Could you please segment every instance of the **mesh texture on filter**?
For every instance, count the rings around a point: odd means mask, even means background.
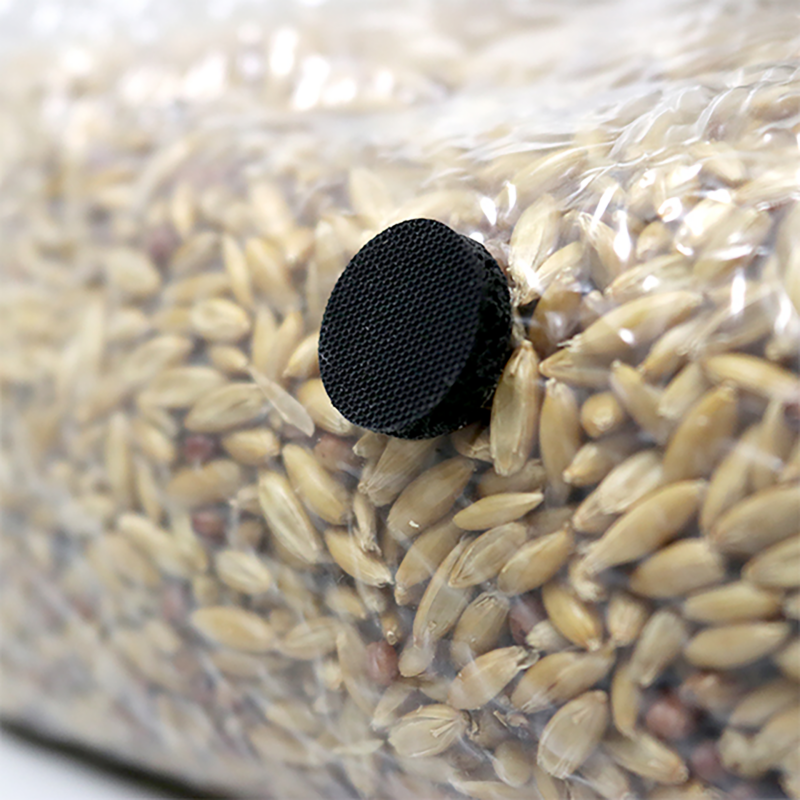
[[[475,418],[492,394],[507,356],[511,320],[508,287],[500,268],[483,246],[434,220],[416,219],[396,224],[374,237],[356,254],[335,285],[323,317],[319,348],[321,377],[332,402],[347,419],[364,428],[406,438],[426,438],[457,429]]]

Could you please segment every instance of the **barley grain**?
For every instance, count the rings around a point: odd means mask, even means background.
[[[780,596],[774,592],[763,589],[744,581],[738,581],[694,594],[683,602],[683,613],[686,618],[699,622],[718,624],[768,619],[776,615],[780,609]]]
[[[659,413],[659,404],[661,400],[661,392],[645,382],[639,372],[631,367],[620,362],[613,362],[610,380],[611,389],[623,408],[645,433],[661,445],[667,440],[669,433],[669,424]]]
[[[538,492],[530,493],[497,493],[481,499],[464,508],[455,515],[453,521],[462,529],[473,531],[504,525],[520,518],[538,506],[543,501],[543,494]]]
[[[222,550],[217,553],[215,559],[215,568],[221,582],[237,591],[250,595],[257,595],[267,591],[272,587],[273,583],[272,575],[264,561],[254,554],[233,550]]]
[[[451,659],[458,668],[463,667],[477,656],[489,651],[495,646],[502,635],[509,612],[509,600],[496,592],[484,592],[473,600],[464,610],[453,632],[451,647]]]
[[[525,306],[541,294],[545,289],[537,275],[537,270],[556,246],[558,234],[559,213],[554,199],[550,195],[545,194],[523,212],[516,224],[511,237],[509,257],[509,272],[513,281],[516,304]]]
[[[166,485],[166,493],[174,502],[191,509],[201,505],[227,500],[236,493],[243,483],[242,469],[235,461],[220,459],[209,462],[199,469],[189,467],[178,470]]]
[[[608,699],[605,693],[599,690],[586,693],[571,701],[561,708],[548,723],[541,735],[537,753],[537,764],[555,777],[565,778],[577,770],[594,750],[602,738],[608,723]]]
[[[588,548],[586,554],[587,568],[593,572],[599,572],[609,567],[634,561],[662,546],[678,535],[696,513],[705,492],[705,481],[682,481],[656,490],[642,500],[612,525],[602,537]]]
[[[789,644],[773,656],[773,660],[784,675],[796,683],[800,683],[800,638],[795,637]]]
[[[605,740],[603,747],[615,762],[625,769],[639,776],[671,786],[681,784],[688,779],[688,769],[678,753],[664,745],[655,738],[641,731],[633,738],[616,735]]]
[[[750,664],[778,649],[789,635],[789,626],[783,622],[755,622],[726,625],[702,630],[693,637],[686,646],[684,653],[686,659],[695,666],[710,669],[730,669]]]
[[[762,551],[747,562],[742,569],[742,577],[760,587],[783,590],[800,588],[800,532],[785,540]]]
[[[490,430],[490,450],[496,472],[502,476],[514,475],[522,469],[535,445],[540,405],[540,392],[538,382],[538,357],[530,342],[524,341],[517,349],[507,363],[500,378],[493,400]]]
[[[723,385],[707,392],[687,413],[670,438],[665,451],[663,465],[665,481],[669,482],[704,477],[710,474],[734,433],[737,422],[737,395],[729,386]]]
[[[479,656],[464,667],[453,680],[449,687],[447,699],[449,705],[455,708],[464,710],[480,708],[489,702],[507,686],[519,672],[530,666],[538,657],[521,647],[508,647],[490,651]]]
[[[780,710],[797,703],[800,696],[800,688],[791,681],[784,678],[776,678],[750,691],[737,703],[730,716],[729,724],[737,727],[758,729],[769,719]]]
[[[308,660],[314,660],[319,659],[336,650],[337,637],[341,629],[341,625],[338,620],[330,617],[318,617],[320,618],[304,621],[294,627],[285,634],[277,645],[280,652],[293,659]]]
[[[572,461],[563,473],[563,478],[569,485],[583,487],[597,484],[610,473],[612,469],[626,459],[638,448],[639,440],[636,434],[623,433],[585,444],[577,451]]]
[[[400,563],[395,576],[395,598],[399,605],[404,605],[409,601],[409,591],[431,577],[447,555],[453,550],[463,533],[451,520],[446,519],[427,530],[414,540]]]
[[[746,555],[752,555],[787,538],[797,531],[797,521],[800,517],[800,493],[795,486],[777,486],[754,494],[734,505],[717,519],[709,534],[711,542],[722,552]]]
[[[748,392],[769,400],[788,401],[796,400],[800,392],[800,380],[790,372],[767,361],[754,356],[739,354],[726,354],[709,357],[703,360],[702,365],[710,379],[716,383],[728,382],[743,391]]]
[[[226,344],[236,343],[250,331],[251,325],[250,320],[246,312],[242,307],[231,301],[223,298],[211,298],[197,303],[191,310],[191,322],[193,331],[199,336],[211,342]]]
[[[254,306],[254,298],[251,273],[244,253],[234,238],[225,234],[222,238],[222,248],[223,262],[230,281],[231,290],[238,303],[245,309],[251,310]]]
[[[210,606],[193,611],[190,622],[201,634],[217,644],[246,652],[259,653],[269,652],[274,646],[275,634],[270,625],[260,615],[232,606]]]
[[[573,548],[574,540],[572,533],[568,528],[563,528],[555,533],[544,535],[516,548],[501,569],[497,579],[499,589],[507,594],[520,594],[543,585],[555,575],[567,560]]]
[[[710,385],[700,365],[696,362],[692,362],[681,369],[665,388],[658,402],[657,409],[658,414],[672,421],[677,421],[683,418],[691,407],[695,405],[708,390]]]
[[[272,458],[278,455],[280,451],[279,443],[275,434],[269,428],[261,427],[233,432],[221,438],[222,448],[233,458],[242,464],[249,466],[263,466]]]
[[[425,528],[439,520],[450,510],[470,479],[474,468],[470,461],[460,456],[444,461],[429,469],[409,484],[394,502],[387,518],[387,524],[390,531],[398,537],[413,537],[419,535]]]
[[[590,395],[581,406],[580,419],[582,427],[590,437],[597,438],[616,431],[627,420],[627,414],[613,393],[606,391]]]
[[[309,451],[297,445],[288,444],[283,448],[282,457],[292,487],[309,510],[331,524],[338,525],[343,524],[351,512],[351,500],[346,490],[317,460]]]
[[[236,347],[224,345],[216,345],[208,348],[207,353],[210,361],[216,369],[229,376],[234,377],[240,377],[248,374],[249,360],[243,351]]]
[[[341,436],[349,436],[355,432],[354,426],[344,418],[332,404],[320,379],[312,379],[305,382],[297,391],[297,399],[307,411],[313,421],[322,429]]]
[[[258,499],[260,507],[271,533],[281,545],[303,563],[310,565],[320,561],[323,554],[322,542],[285,477],[275,472],[263,472],[260,477],[258,487]]]
[[[497,777],[508,786],[516,788],[522,787],[530,781],[532,774],[531,766],[526,752],[521,743],[510,740],[500,743],[495,749],[491,759]]]
[[[459,741],[466,732],[469,719],[466,714],[441,703],[423,707],[404,716],[391,727],[389,734],[388,741],[399,755],[413,758],[434,756],[444,752]]]
[[[588,650],[594,650],[601,646],[603,634],[603,625],[596,608],[582,601],[562,583],[551,581],[542,588],[542,599],[550,621],[561,634],[574,644]]]
[[[414,617],[413,630],[414,637],[418,640],[427,639],[434,641],[439,639],[452,629],[470,601],[471,588],[457,588],[450,585],[449,581],[453,568],[468,545],[469,541],[465,540],[458,543],[442,561],[433,575],[419,603]]]
[[[708,533],[715,523],[723,513],[745,498],[748,492],[750,473],[758,458],[758,440],[760,436],[760,426],[754,425],[747,429],[713,471],[706,495],[700,513],[699,523],[702,531]]]
[[[531,459],[524,465],[520,471],[509,477],[499,475],[493,468],[486,471],[481,477],[477,484],[478,496],[483,497],[504,492],[519,493],[528,493],[542,489],[546,482],[546,476],[543,465],[538,459]]]
[[[624,591],[618,590],[611,594],[606,610],[606,623],[611,639],[617,646],[624,647],[629,645],[636,641],[650,614],[650,608],[645,601]]]
[[[249,383],[231,383],[209,392],[193,405],[187,416],[184,424],[189,431],[219,433],[248,423],[257,419],[265,410],[265,403],[263,395],[257,386]]]
[[[636,728],[642,704],[642,691],[632,674],[631,662],[628,660],[619,664],[615,670],[611,681],[610,698],[613,723],[617,730],[624,736],[634,738],[637,734]]]
[[[576,455],[581,445],[581,438],[578,403],[573,392],[566,384],[550,379],[547,384],[541,413],[539,434],[541,455],[549,483],[548,489],[549,495],[556,502],[563,502],[568,497],[570,488],[563,478],[563,474]]]
[[[572,386],[599,389],[603,389],[608,386],[609,376],[608,367],[600,363],[591,356],[585,355],[575,352],[567,348],[557,351],[540,363],[540,372],[545,378],[558,380]]]
[[[517,523],[508,523],[492,529],[470,541],[453,567],[449,579],[450,585],[457,588],[464,588],[476,585],[495,577],[502,566],[515,551],[525,542],[526,534],[525,527]],[[458,513],[452,521],[457,522]]]
[[[687,625],[678,615],[667,609],[660,609],[653,614],[644,626],[632,652],[629,669],[631,679],[643,687],[650,686],[663,672],[680,653],[688,634]]]
[[[389,437],[374,469],[362,475],[358,490],[367,495],[376,507],[382,507],[393,501],[400,493],[424,467],[428,456],[436,446],[439,440],[433,439],[409,441]]]
[[[345,530],[328,529],[325,534],[325,542],[332,557],[342,570],[359,581],[371,586],[381,586],[393,583],[392,574],[386,565],[376,558],[364,552],[359,546],[357,541]]]
[[[593,652],[587,653],[573,651],[557,652],[546,656],[529,668],[517,684],[511,696],[513,706],[528,715],[555,705],[559,705],[590,689],[605,678],[614,663],[615,654],[613,648],[607,646]]]
[[[282,373],[281,378],[307,379],[315,377],[319,374],[318,343],[319,339],[319,333],[313,333],[300,341],[292,352]]]
[[[726,565],[723,557],[709,546],[707,541],[698,538],[682,540],[662,549],[640,564],[630,576],[629,585],[631,591],[644,596],[654,598],[663,598],[684,596],[692,592],[721,582],[724,578]]]
[[[570,350],[582,355],[623,356],[632,349],[652,342],[673,326],[685,320],[702,302],[701,295],[686,291],[678,291],[646,296],[626,303],[609,312],[570,341]]]
[[[759,451],[759,459],[753,465],[751,471],[751,479],[754,490],[758,491],[768,488],[778,482],[780,476],[795,444],[795,434],[787,422],[783,404],[778,401],[774,400],[769,403],[759,426],[759,433],[757,443]]]

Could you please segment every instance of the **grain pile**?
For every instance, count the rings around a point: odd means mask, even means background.
[[[32,127],[26,160],[1,162],[4,281],[0,326],[3,445],[0,477],[3,523],[0,605],[1,713],[205,786],[280,797],[647,798],[800,797],[800,375],[800,63],[768,66],[796,47],[776,13],[771,38],[724,54],[690,40],[664,71],[665,88],[634,103],[618,103],[557,139],[523,126],[513,135],[499,126],[448,147],[422,129],[408,154],[345,144],[335,159],[313,120],[280,143],[262,123],[225,120],[173,136],[161,108],[114,102],[114,70],[61,87],[76,108],[63,132]],[[333,408],[318,377],[319,318],[333,282],[360,245],[391,223],[420,216],[437,218],[487,244],[506,271],[515,305],[514,347],[485,420],[436,440],[404,441],[356,429]],[[455,97],[470,78],[438,63],[402,79],[417,90],[439,79]],[[37,119],[36,92],[16,96],[15,125]],[[298,115],[295,97],[258,100]]]

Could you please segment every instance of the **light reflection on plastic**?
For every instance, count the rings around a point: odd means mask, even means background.
[[[733,276],[731,283],[731,287],[729,309],[732,314],[739,314],[744,309],[746,293],[747,283],[746,279],[743,273],[739,272]]]
[[[483,245],[485,239],[484,235],[479,231],[474,231],[469,234],[469,238]]]
[[[276,76],[287,76],[295,66],[296,50],[299,38],[297,31],[291,28],[286,27],[278,29],[272,38],[269,62],[270,71]]]
[[[659,207],[657,211],[663,222],[670,222],[679,218],[683,212],[683,206],[679,198],[675,197],[667,200]]]
[[[492,199],[484,196],[480,199],[479,204],[490,225],[496,224],[497,218],[497,209]]]
[[[618,334],[620,338],[624,343],[634,347],[636,340],[632,330],[625,328],[620,329]]]
[[[395,85],[395,78],[393,73],[388,69],[382,69],[377,72],[374,80],[375,90],[378,97],[385,97],[391,95]]]
[[[323,104],[327,106],[343,105],[351,101],[356,97],[357,91],[357,85],[354,79],[350,78],[342,78],[329,86],[325,91],[322,97]]]
[[[645,188],[650,186],[655,183],[656,174],[655,170],[650,169],[645,171],[638,183],[638,187]]]
[[[298,110],[308,110],[318,105],[324,84],[330,72],[330,66],[327,60],[319,56],[314,55],[304,59],[302,63],[302,76],[295,91],[292,103],[293,107]]]
[[[644,293],[657,290],[660,284],[660,282],[657,276],[652,274],[645,277],[642,283],[642,289]]]
[[[64,55],[61,66],[64,71],[74,76],[78,76],[87,75],[93,67],[94,61],[91,55],[86,49],[77,47],[71,47]]]
[[[607,209],[615,192],[616,193],[618,186],[610,186],[603,192],[593,215],[594,220],[600,220]]]
[[[630,257],[632,250],[632,244],[630,235],[628,229],[628,216],[626,212],[622,211],[614,216],[618,228],[613,243],[613,247],[614,251],[621,260],[626,262]]]
[[[227,69],[227,59],[221,52],[209,55],[188,72],[183,83],[183,93],[186,98],[197,100],[206,99],[218,96],[225,86]]]
[[[731,192],[725,188],[716,188],[705,193],[705,197],[718,202],[727,204],[733,202],[733,198]]]
[[[784,332],[788,327],[795,314],[794,306],[788,296],[782,294],[779,299],[779,309],[775,324],[776,331]]]
[[[508,209],[506,210],[510,211],[514,209],[517,203],[517,191],[515,186],[512,182],[507,184]]]

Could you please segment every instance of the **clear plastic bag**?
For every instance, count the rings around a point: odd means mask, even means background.
[[[275,797],[671,798],[800,796],[800,491],[800,317],[800,23],[795,2],[509,2],[300,4],[284,9],[210,6],[202,24],[196,7],[7,6],[0,14],[5,63],[0,82],[0,161],[2,462],[0,714],[200,786]],[[392,223],[418,217],[436,218],[487,246],[507,276],[514,306],[513,351],[484,419],[436,440],[404,441],[357,429],[333,408],[318,376],[317,333],[328,293],[362,244]]]

